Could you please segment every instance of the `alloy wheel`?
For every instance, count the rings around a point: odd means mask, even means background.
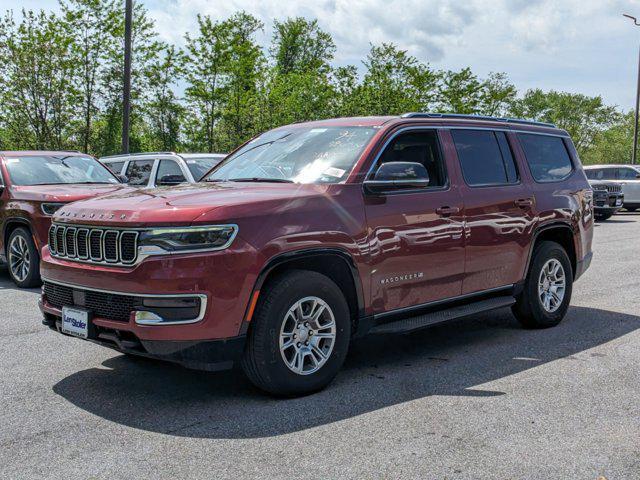
[[[30,272],[30,255],[29,248],[25,239],[20,235],[16,235],[12,240],[9,246],[9,263],[12,275],[19,282],[25,281]]]
[[[550,313],[554,313],[561,305],[564,298],[566,287],[566,281],[564,268],[559,260],[552,258],[546,262],[540,272],[538,284],[538,295],[544,310]]]

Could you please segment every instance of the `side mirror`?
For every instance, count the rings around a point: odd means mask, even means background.
[[[413,162],[389,162],[381,165],[375,173],[373,179],[364,181],[364,186],[366,190],[372,193],[379,193],[389,191],[406,189],[425,188],[429,186],[430,181],[428,173],[425,167],[421,163]]]
[[[184,176],[182,175],[174,174],[176,175],[166,175],[162,176],[158,182],[156,184],[160,186],[165,185],[177,185],[185,182],[186,180]]]
[[[121,182],[122,183],[127,183],[129,182],[129,178],[125,175],[121,174],[116,174],[116,176]]]

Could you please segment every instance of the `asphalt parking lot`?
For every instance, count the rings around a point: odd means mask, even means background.
[[[535,332],[521,329],[507,310],[441,325],[409,336],[370,337],[354,345],[343,371],[327,390],[306,398],[277,401],[257,392],[239,372],[201,373],[143,359],[131,358],[86,342],[55,334],[42,326],[36,304],[39,291],[16,290],[3,270],[0,276],[0,478],[262,478],[579,479],[640,479],[640,215],[621,214],[596,227],[593,266],[574,287],[573,305],[565,321],[558,328]]]

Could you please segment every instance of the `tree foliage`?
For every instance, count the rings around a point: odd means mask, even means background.
[[[598,96],[534,89],[519,94],[505,73],[491,73],[482,78],[467,67],[457,71],[437,69],[391,43],[374,44],[360,65],[333,66],[337,50],[333,38],[316,20],[299,17],[274,20],[270,45],[262,47],[256,38],[266,29],[262,22],[247,12],[239,12],[223,20],[198,15],[196,31],[185,34],[184,48],[159,42],[154,25],[141,1],[134,4],[133,32],[131,136],[131,151],[160,150],[229,151],[261,131],[288,123],[339,116],[395,115],[410,111],[434,111],[499,116],[512,116],[556,123],[570,132],[584,163],[628,162],[631,152],[633,116],[607,104]],[[0,20],[0,61],[4,67],[0,82],[0,149],[76,149],[102,156],[120,151],[124,19],[123,2],[116,0],[60,0],[60,14],[28,10],[15,14],[8,10]]]

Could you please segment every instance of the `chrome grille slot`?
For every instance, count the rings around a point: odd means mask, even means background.
[[[98,227],[93,228],[89,226],[67,226],[53,224],[49,232],[49,243],[51,256],[90,263],[97,263],[115,265],[134,265],[138,259],[138,242],[139,232],[133,230],[117,229],[110,229]]]
[[[76,251],[77,251],[76,246],[76,228],[72,227],[67,227],[65,233],[65,248],[67,256],[72,258],[77,256]]]
[[[85,260],[89,258],[88,240],[89,230],[85,228],[78,228],[76,235],[76,240],[77,254],[79,259]]]
[[[118,244],[119,231],[109,230],[104,232],[103,239],[103,246],[104,260],[111,263],[118,262],[119,259]]]

